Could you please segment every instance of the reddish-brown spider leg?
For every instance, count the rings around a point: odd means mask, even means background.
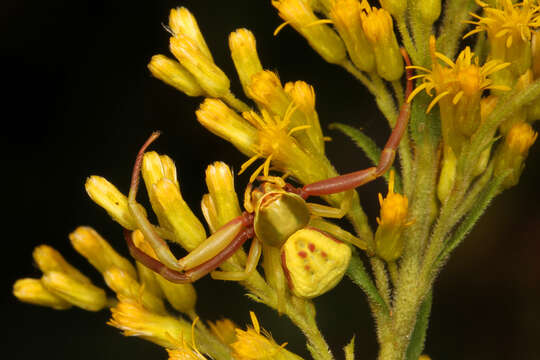
[[[286,190],[296,193],[305,198],[312,196],[327,195],[350,190],[363,185],[381,176],[391,167],[395,157],[396,151],[403,135],[407,129],[411,106],[407,101],[409,96],[412,91],[412,70],[407,68],[406,73],[407,81],[404,100],[397,118],[395,126],[382,152],[377,166],[320,181],[306,185],[302,188],[298,189],[287,185]],[[407,66],[411,65],[408,55],[404,49],[400,49],[405,60]]]
[[[254,238],[254,231],[252,225],[241,231],[222,251],[212,258],[204,263],[184,272],[171,269],[159,261],[150,256],[138,248],[134,243],[132,239],[132,232],[124,228],[124,234],[131,256],[142,264],[171,282],[178,283],[192,283],[214,270],[230,257],[249,239]]]

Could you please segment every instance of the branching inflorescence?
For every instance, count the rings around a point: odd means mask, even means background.
[[[127,244],[135,263],[119,255],[95,230],[82,226],[69,235],[73,246],[102,274],[106,284],[116,295],[114,299],[65,260],[57,251],[46,245],[37,246],[32,256],[43,274],[42,279],[20,279],[14,285],[13,294],[22,301],[62,310],[74,306],[91,311],[111,308],[110,324],[129,336],[139,336],[166,348],[170,359],[299,359],[262,329],[255,315],[251,313],[253,326],[243,331],[230,320],[203,323],[196,311],[196,291],[192,283],[209,273],[216,280],[239,281],[253,300],[265,304],[288,317],[306,336],[308,349],[315,360],[334,358],[317,326],[312,298],[331,290],[346,275],[364,291],[376,324],[380,360],[420,359],[431,306],[433,281],[453,250],[459,245],[496,195],[518,183],[529,150],[538,136],[531,125],[540,118],[540,5],[536,0],[446,1],[443,12],[441,0],[381,0],[381,8],[372,7],[366,0],[275,0],[271,2],[284,22],[274,34],[290,24],[324,60],[347,71],[368,88],[392,129],[383,150],[359,130],[339,123],[333,126],[350,136],[373,163],[373,167],[340,176],[325,155],[325,137],[317,114],[313,87],[302,81],[282,83],[275,72],[264,69],[258,57],[254,35],[247,29],[238,29],[228,37],[231,53],[247,102],[231,92],[229,77],[217,66],[193,15],[185,8],[172,9],[169,19],[170,51],[175,58],[155,54],[148,66],[151,74],[189,96],[205,98],[196,112],[197,120],[211,132],[231,143],[248,158],[241,166],[239,175],[254,166],[241,208],[230,167],[221,161],[208,166],[206,173],[207,192],[200,203],[210,235],[182,197],[173,159],[146,149],[159,134],[154,133],[138,152],[128,197],[104,178],[92,175],[86,182],[87,194],[124,228]],[[382,176],[388,178],[388,195],[378,195],[381,209],[373,232],[354,189]],[[157,224],[149,222],[146,210],[136,199],[141,174]],[[166,241],[178,243],[188,254],[177,260]],[[331,220],[346,217],[354,229],[354,235]],[[460,37],[473,39],[474,45],[457,53]],[[354,341],[344,349],[347,359],[354,359]],[[328,205],[306,201],[320,195]],[[247,254],[242,245],[250,239],[251,245]],[[392,166],[397,154],[400,166]]]

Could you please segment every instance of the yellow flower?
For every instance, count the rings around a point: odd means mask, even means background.
[[[120,295],[119,302],[115,307],[111,309],[112,317],[108,324],[124,331],[124,336],[137,336],[145,339],[167,348],[177,348],[180,338],[191,342],[191,325],[187,322],[170,316],[158,315],[147,310],[138,302]]]
[[[402,76],[404,69],[404,65],[402,57],[393,27],[393,22],[390,13],[384,9],[369,6],[366,2],[361,14],[362,26],[367,39],[373,48],[376,64],[377,74],[386,80],[391,81],[398,80]]]
[[[379,225],[375,235],[375,240],[376,254],[383,259],[389,262],[394,261],[400,257],[403,251],[404,243],[401,235],[404,229],[407,225],[408,207],[408,200],[406,196],[394,192],[394,172],[391,170],[387,196],[383,199],[382,195],[379,193],[379,202],[381,207],[380,216],[377,220]]]
[[[497,1],[494,7],[479,0],[476,1],[483,9],[485,17],[470,13],[477,20],[468,22],[477,26],[465,35],[464,38],[480,32],[486,31],[491,48],[491,57],[493,58],[513,62],[518,61],[522,64],[517,64],[520,74],[526,70],[530,64],[530,49],[527,48],[532,36],[532,31],[536,28],[540,26],[540,6],[533,1],[525,0],[519,3],[514,3],[510,0],[503,0]]]
[[[283,118],[276,116],[271,116],[267,111],[263,109],[260,115],[253,111],[248,112],[243,114],[244,118],[258,131],[257,153],[244,163],[241,167],[239,174],[243,172],[254,162],[260,158],[266,158],[263,164],[256,169],[250,179],[252,183],[262,171],[265,177],[269,175],[270,161],[274,160],[277,164],[281,164],[280,168],[288,168],[289,162],[307,158],[307,154],[305,154],[298,143],[291,135],[295,132],[307,129],[310,125],[303,125],[287,130],[292,115],[297,108],[291,106]]]
[[[274,341],[269,333],[263,329],[261,330],[259,323],[254,313],[250,311],[250,316],[254,327],[248,327],[245,331],[237,328],[236,331],[237,341],[231,344],[235,358],[238,360],[257,360],[261,359],[284,360],[298,360],[302,358],[284,349],[286,343],[279,345]]]
[[[455,62],[435,50],[435,39],[432,35],[430,39],[430,50],[432,61],[432,69],[416,66],[410,67],[425,73],[412,77],[422,79],[423,83],[414,90],[409,97],[409,101],[424,89],[429,96],[434,96],[433,91],[435,91],[435,96],[428,106],[426,112],[430,111],[436,104],[440,105],[442,132],[444,142],[451,147],[455,155],[459,156],[462,147],[465,142],[477,129],[480,123],[480,102],[483,92],[488,89],[509,90],[508,86],[494,85],[489,76],[511,64],[502,62],[498,60],[491,60],[481,66],[478,59],[468,46],[459,54]]]
[[[90,311],[98,311],[104,308],[107,304],[106,294],[104,290],[89,283],[81,283],[64,273],[56,271],[51,271],[44,274],[41,280],[45,288],[50,292],[68,302],[83,309]]]
[[[45,306],[58,310],[62,310],[70,308],[72,304],[57,296],[45,288],[39,279],[24,278],[16,281],[13,286],[13,293],[20,301],[36,305]]]

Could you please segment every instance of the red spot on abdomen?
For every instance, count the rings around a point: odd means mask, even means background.
[[[315,245],[313,243],[309,243],[308,245],[308,249],[312,252],[316,251],[315,250]]]
[[[299,251],[298,254],[298,256],[302,257],[300,258],[305,258],[307,257],[307,253],[304,251]]]

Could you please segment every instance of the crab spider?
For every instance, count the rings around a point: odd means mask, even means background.
[[[383,175],[392,165],[398,145],[407,127],[410,111],[410,104],[406,102],[401,106],[395,126],[382,152],[377,166],[320,181],[297,188],[276,177],[261,177],[262,185],[252,190],[252,183],[247,187],[244,204],[245,212],[219,229],[183,258],[176,259],[163,239],[161,239],[136,200],[143,155],[148,146],[160,135],[156,132],[152,134],[139,151],[134,165],[128,201],[129,208],[144,236],[154,250],[158,260],[145,253],[134,244],[131,232],[125,229],[124,233],[130,253],[139,262],[170,281],[177,283],[191,283],[210,273],[215,279],[240,281],[245,280],[257,266],[263,249],[263,244],[280,250],[282,266],[292,291],[299,296],[310,298],[322,294],[336,285],[346,270],[351,253],[349,247],[329,234],[309,226],[310,218],[317,217],[340,218],[346,214],[351,196],[350,190],[365,184]],[[252,240],[244,272],[213,271],[239,249],[248,239]],[[346,191],[350,192],[340,209],[306,202],[310,196],[327,195]],[[411,70],[407,69],[406,100],[412,91]],[[364,247],[363,242],[349,234],[347,241],[360,248]],[[407,54],[402,50],[407,65],[410,65]]]

